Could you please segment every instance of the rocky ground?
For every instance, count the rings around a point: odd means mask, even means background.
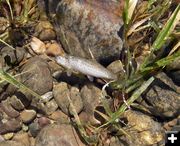
[[[123,129],[118,130],[112,126],[105,127],[98,131],[96,128],[105,123],[106,118],[103,118],[98,112],[104,113],[104,108],[102,104],[102,88],[105,83],[102,79],[95,79],[92,83],[86,76],[77,74],[67,75],[67,70],[55,62],[53,57],[56,55],[61,55],[65,53],[84,58],[91,59],[93,54],[94,58],[113,72],[123,75],[123,66],[119,60],[119,55],[123,50],[123,42],[120,36],[123,23],[121,18],[123,2],[106,1],[93,2],[74,0],[51,1],[47,4],[42,0],[37,1],[39,17],[37,21],[27,26],[30,37],[18,36],[19,29],[15,34],[15,50],[8,46],[0,44],[0,67],[7,71],[19,81],[42,97],[43,102],[28,92],[6,82],[1,82],[0,87],[0,146],[78,146],[91,145],[86,143],[78,126],[76,114],[84,127],[86,133],[93,142],[96,141],[97,146],[147,146],[151,145],[156,146],[164,145],[164,134],[166,130],[170,130],[175,126],[179,124],[180,102],[180,83],[180,60],[174,62],[165,69],[155,75],[155,80],[141,96],[136,102],[135,105],[125,111],[116,124]],[[107,88],[107,102],[114,112],[124,101],[118,97],[118,91]],[[5,26],[10,25],[7,19],[0,15],[0,25]],[[2,27],[0,29],[1,34],[7,30]],[[16,7],[16,13],[20,10]],[[53,14],[57,14],[55,19]]]

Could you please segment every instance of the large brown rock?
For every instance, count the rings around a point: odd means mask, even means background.
[[[63,0],[58,3],[56,14],[57,14],[57,21],[59,25],[57,29],[60,36],[61,42],[65,50],[72,55],[82,57],[91,58],[89,49],[98,61],[108,61],[109,62],[118,58],[122,48],[122,41],[118,35],[118,33],[122,25],[121,15],[122,11],[122,7],[123,1],[105,0],[92,1],[84,0]]]
[[[175,60],[170,64],[166,67],[166,71],[168,75],[173,81],[173,82],[179,86],[180,86],[180,59],[176,59],[178,60]]]
[[[46,60],[41,58],[42,57],[32,57],[22,66],[20,70],[22,74],[16,78],[16,79],[22,83],[30,89],[40,95],[42,95],[52,90],[53,86],[53,79],[51,75],[51,70],[50,72],[49,66]],[[25,99],[31,101],[33,97],[29,92],[22,90],[17,90],[17,89],[14,85],[10,84],[6,90],[6,92],[10,94],[15,94],[23,103],[22,99]]]
[[[30,146],[30,141],[28,133],[17,133],[13,138],[14,141],[24,144],[24,146]]]
[[[19,142],[13,141],[4,141],[0,143],[0,146],[26,146],[24,144]]]
[[[46,93],[47,92],[51,91],[53,85],[53,81],[49,67],[46,61],[39,57],[34,57],[30,59],[29,59],[27,63],[21,68],[22,72],[26,72],[21,77],[21,82],[37,93],[41,95]]]
[[[35,146],[84,146],[84,145],[79,138],[74,129],[71,125],[63,124],[62,125],[52,124],[53,125],[49,125],[42,129],[36,138]]]
[[[146,101],[145,106],[150,110],[153,115],[163,118],[170,118],[178,116],[180,113],[180,95],[179,91],[180,88],[174,84],[170,78],[164,73],[163,72],[158,74],[152,84],[151,84],[143,95],[143,99]]]
[[[131,138],[126,135],[122,135],[124,136],[120,137],[120,141],[123,141],[124,146],[144,146],[157,145],[155,144],[160,145],[161,142],[164,141],[164,132],[161,126],[161,124],[153,120],[153,118],[140,112],[131,110],[127,110],[123,115],[123,119],[126,119],[127,121],[127,125],[129,128],[126,127],[127,132],[131,137]]]

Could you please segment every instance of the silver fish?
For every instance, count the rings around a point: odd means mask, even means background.
[[[97,62],[93,60],[90,60],[83,58],[67,55],[65,56],[57,56],[56,59],[57,63],[70,70],[77,71],[83,74],[87,75],[90,80],[92,79],[91,77],[101,78],[106,79],[110,79],[114,80],[117,79],[117,76],[113,73]]]

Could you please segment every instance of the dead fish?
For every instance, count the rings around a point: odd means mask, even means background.
[[[93,77],[107,79],[111,80],[115,80],[117,79],[117,75],[113,73],[97,62],[96,61],[83,58],[67,55],[63,56],[56,56],[56,59],[57,63],[61,65],[69,70],[77,71],[83,74],[87,75],[87,76],[92,82],[93,78]]]

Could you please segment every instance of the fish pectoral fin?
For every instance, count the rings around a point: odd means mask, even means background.
[[[68,77],[72,75],[72,70],[67,70],[67,72],[66,73]]]
[[[88,78],[92,83],[94,79],[92,76],[87,75]]]

